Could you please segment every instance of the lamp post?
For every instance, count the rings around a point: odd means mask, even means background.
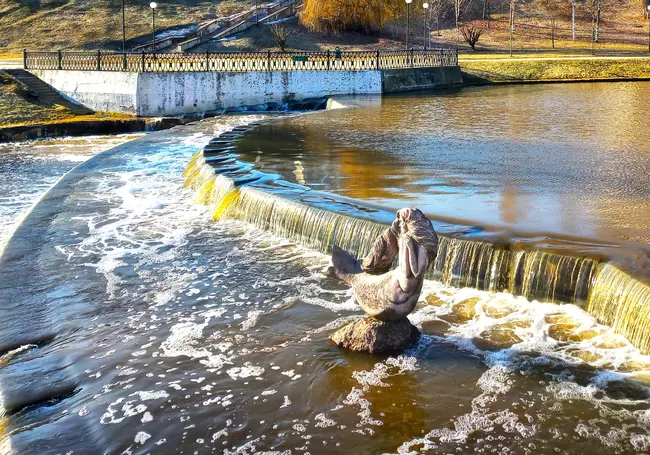
[[[427,12],[429,5],[426,1],[425,3],[423,3],[424,12],[423,17],[423,21],[424,27],[423,25],[424,31],[424,49],[426,52],[427,48]]]
[[[150,5],[149,5],[152,11],[152,51],[155,55],[156,46],[155,31],[155,10],[158,6],[156,2],[151,2]]]
[[[126,48],[125,23],[125,0],[122,0],[121,4],[122,8],[122,50],[124,54],[126,52]]]
[[[125,23],[125,0],[122,0],[121,4],[122,8],[122,45],[123,59],[122,57],[123,63],[123,69],[126,70],[127,63],[126,58],[126,44]]]
[[[407,22],[406,41],[406,49],[410,48],[409,47],[408,44],[409,40],[410,26],[410,5],[412,1],[413,0],[405,0],[407,5]]]

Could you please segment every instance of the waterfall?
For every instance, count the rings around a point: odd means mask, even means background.
[[[585,309],[601,322],[613,328],[616,332],[624,335],[638,348],[645,353],[650,352],[650,296],[650,286],[638,280],[611,264],[602,263],[597,266],[593,285]]]
[[[583,307],[598,319],[626,337],[644,352],[650,352],[650,299],[650,287],[612,265],[588,258],[547,252],[510,244],[498,244],[439,235],[439,248],[437,257],[427,273],[427,278],[455,287],[470,287],[493,292],[505,291],[532,300],[559,303],[573,303]],[[224,147],[218,152],[212,148],[207,159],[200,152],[192,158],[185,171],[186,186],[197,191],[197,202],[213,207],[213,219],[234,219],[244,221],[261,229],[291,240],[305,247],[328,254],[334,244],[359,257],[365,256],[376,238],[388,225],[322,209],[247,184],[255,179],[233,180],[227,175],[233,164],[213,157],[227,156],[231,151],[229,147]]]

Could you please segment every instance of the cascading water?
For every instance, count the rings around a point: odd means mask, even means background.
[[[15,231],[0,259],[0,353],[0,405],[6,414],[0,421],[0,453],[217,453],[247,455],[258,453],[364,454],[389,453],[567,453],[572,455],[647,452],[650,446],[647,418],[650,407],[650,362],[630,342],[575,305],[559,305],[496,291],[509,288],[511,267],[522,292],[542,292],[540,281],[522,279],[528,273],[558,273],[559,268],[588,272],[587,262],[568,262],[515,245],[497,244],[444,236],[440,246],[450,251],[430,272],[451,281],[495,290],[460,289],[430,279],[411,319],[424,333],[420,343],[400,356],[385,358],[351,354],[327,343],[328,334],[362,315],[348,288],[320,273],[329,258],[322,253],[335,241],[360,254],[393,214],[354,201],[293,184],[266,170],[237,161],[231,146],[196,157],[189,182],[180,175],[195,152],[217,134],[252,118],[222,117],[152,134],[120,146],[77,167],[48,191]],[[309,181],[310,166],[294,165],[299,175]],[[201,171],[205,163],[214,164],[212,175]],[[579,286],[554,293],[575,294]]]
[[[440,240],[438,256],[426,277],[448,286],[469,287],[492,292],[507,292],[533,300],[556,303],[573,303],[583,307],[603,323],[611,326],[627,337],[644,352],[650,352],[650,331],[645,330],[650,323],[650,287],[610,265],[594,259],[521,248],[508,244],[498,244],[439,235]],[[219,163],[209,163],[199,152],[190,162],[185,172],[186,186],[198,190],[197,201],[213,206],[215,220],[229,218],[243,221],[323,253],[329,253],[332,245],[337,245],[360,257],[366,254],[375,239],[388,225],[314,207],[262,189],[249,186],[235,188],[235,183],[224,174],[214,174],[223,170]],[[230,140],[238,139],[236,134]]]

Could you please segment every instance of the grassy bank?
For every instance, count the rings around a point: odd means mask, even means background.
[[[650,59],[559,59],[519,58],[521,59],[468,60],[462,61],[461,66],[464,80],[469,84],[519,82],[577,80],[638,79],[650,79]]]
[[[133,116],[118,114],[99,113],[92,115],[76,115],[65,107],[43,103],[30,89],[0,70],[0,127],[12,127],[39,124],[60,124],[68,122],[113,120],[123,120],[133,118]]]

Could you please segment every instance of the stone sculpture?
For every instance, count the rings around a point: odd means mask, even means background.
[[[398,211],[395,221],[375,241],[370,252],[361,263],[351,254],[336,246],[332,249],[332,264],[323,272],[327,275],[338,278],[352,287],[357,301],[368,316],[344,327],[333,334],[330,338],[338,345],[352,350],[373,353],[392,353],[401,351],[416,341],[420,334],[417,328],[411,324],[407,317],[415,308],[423,286],[425,272],[436,259],[438,244],[438,239],[430,220],[418,209],[406,208]],[[396,256],[398,259],[398,266],[391,270]]]

